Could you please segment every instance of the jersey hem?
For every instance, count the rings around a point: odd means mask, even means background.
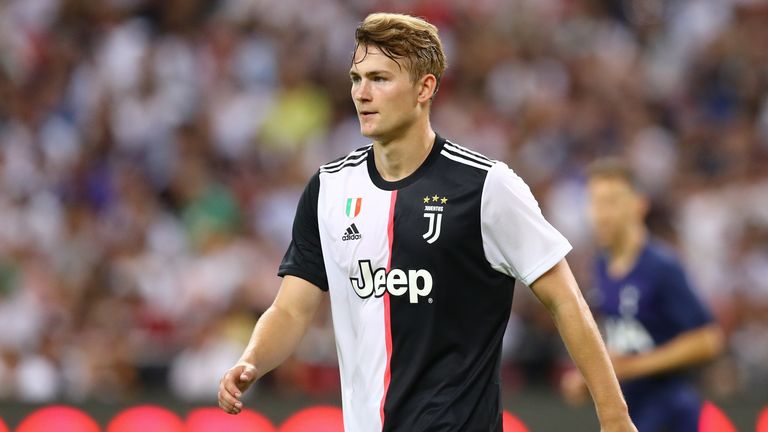
[[[520,281],[529,286],[566,256],[572,249],[572,245],[566,243],[551,253],[525,275],[521,275],[519,279]]]
[[[318,287],[321,291],[328,292],[328,287],[327,283],[323,283],[320,277],[312,274],[301,269],[293,267],[288,267],[284,268],[280,268],[277,274],[280,277],[289,276],[294,276],[302,279]]]

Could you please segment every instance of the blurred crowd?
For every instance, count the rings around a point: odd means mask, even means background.
[[[355,27],[368,12],[384,10],[424,16],[439,27],[450,65],[432,109],[433,125],[441,135],[507,163],[531,185],[546,215],[576,246],[569,258],[583,289],[589,294],[594,247],[585,210],[584,167],[597,156],[618,155],[629,159],[654,205],[648,220],[655,234],[675,245],[702,294],[728,333],[729,354],[706,369],[701,379],[711,392],[725,396],[768,386],[768,212],[768,2],[761,0],[456,0],[437,2],[397,0],[101,0],[6,0],[0,3],[0,399],[39,402],[57,399],[125,400],[152,391],[169,391],[184,401],[214,400],[219,376],[237,359],[258,316],[269,306],[280,283],[275,271],[288,244],[297,199],[316,167],[364,144],[350,98],[348,71]],[[505,341],[505,382],[511,388],[553,383],[566,358],[547,313],[520,286]],[[339,387],[329,309],[325,307],[294,357],[258,386],[290,394],[333,394]]]

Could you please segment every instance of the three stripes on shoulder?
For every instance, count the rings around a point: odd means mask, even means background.
[[[447,140],[440,154],[454,161],[480,169],[488,171],[496,161],[490,159],[479,153],[458,145]],[[320,167],[320,172],[325,173],[334,173],[342,170],[343,168],[360,165],[365,161],[372,144],[368,145],[350,153],[345,157],[337,161],[326,164]]]
[[[495,162],[489,159],[481,154],[448,141],[447,140],[441,152],[441,155],[457,162],[487,171],[489,171]]]

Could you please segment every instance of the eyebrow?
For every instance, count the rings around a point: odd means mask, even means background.
[[[372,70],[374,71],[369,71],[363,74],[364,76],[369,77],[380,75],[390,75],[393,73],[392,72],[384,70]],[[361,76],[361,74],[352,70],[351,69],[349,73],[350,77]]]

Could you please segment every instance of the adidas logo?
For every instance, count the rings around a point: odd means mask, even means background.
[[[352,223],[346,230],[345,234],[342,237],[342,241],[357,240],[361,239],[361,235],[354,223]]]

